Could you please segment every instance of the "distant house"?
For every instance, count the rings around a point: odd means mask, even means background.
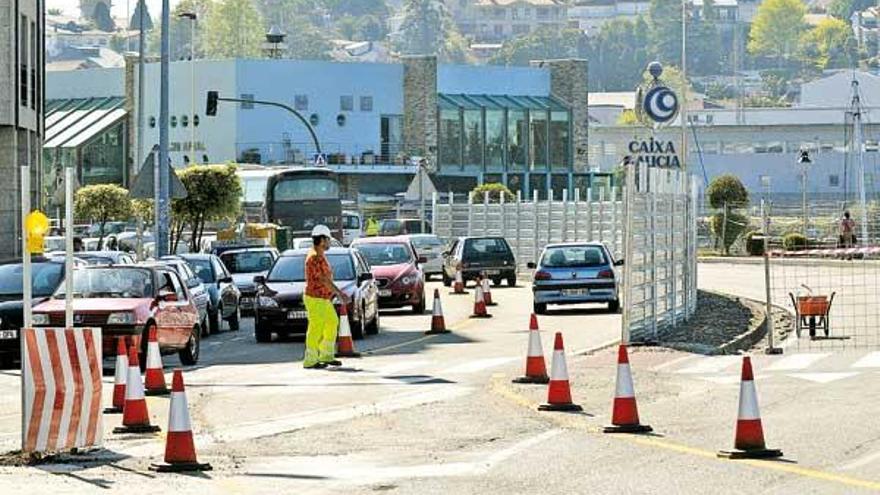
[[[650,0],[576,0],[568,9],[569,24],[579,29],[588,35],[594,35],[606,23],[616,19],[623,19],[634,20],[637,16],[648,13]]]
[[[568,25],[567,2],[563,0],[451,0],[447,5],[461,33],[480,43],[500,42],[510,38],[525,35],[543,26],[550,26],[557,29],[563,29]]]
[[[875,56],[878,52],[878,35],[880,35],[880,8],[875,6],[853,13],[850,20],[855,37],[861,50],[865,50],[870,54]]]

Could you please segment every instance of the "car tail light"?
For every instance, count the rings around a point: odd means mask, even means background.
[[[552,275],[548,272],[544,271],[537,271],[534,276],[535,280],[548,280],[552,279]]]
[[[597,278],[612,279],[614,278],[614,273],[612,270],[608,269],[603,269],[605,270],[602,270],[598,273]]]

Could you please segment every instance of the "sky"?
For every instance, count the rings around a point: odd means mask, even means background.
[[[46,8],[59,8],[63,10],[66,15],[78,15],[80,0],[46,0]],[[128,6],[128,12],[133,13],[138,0],[112,0],[112,13],[113,17],[125,18],[127,13]],[[158,21],[157,17],[160,16],[162,0],[146,0],[150,14],[154,18],[154,22]],[[180,0],[170,0],[171,10]]]

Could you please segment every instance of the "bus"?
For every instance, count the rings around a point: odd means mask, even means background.
[[[262,217],[267,183],[269,178],[280,170],[278,167],[269,167],[250,165],[240,165],[240,169],[237,173],[241,181],[242,187],[242,211],[246,222],[254,223],[263,221]]]
[[[310,167],[295,167],[274,174],[267,181],[265,196],[265,215],[268,222],[289,228],[291,237],[308,237],[314,225],[323,224],[330,228],[337,240],[342,241],[342,202],[340,197],[337,173],[326,168]]]

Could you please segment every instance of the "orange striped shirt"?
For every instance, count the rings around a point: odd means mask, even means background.
[[[305,295],[312,297],[331,300],[334,294],[320,282],[321,279],[328,276],[332,278],[332,272],[329,264],[325,256],[319,254],[313,249],[308,253],[305,263],[306,285]]]

